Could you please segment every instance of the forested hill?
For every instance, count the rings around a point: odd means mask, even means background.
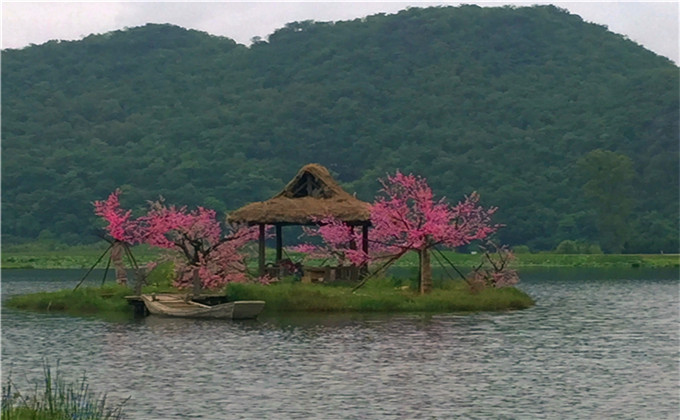
[[[506,224],[499,237],[506,243],[550,250],[564,240],[587,241],[612,252],[678,252],[678,66],[615,33],[552,6],[524,8],[459,7],[407,9],[399,13],[335,23],[295,22],[248,47],[227,39],[169,25],[150,25],[88,37],[76,42],[55,42],[2,52],[2,231],[4,243],[48,237],[75,244],[98,240],[90,232],[95,220],[91,203],[122,185],[124,207],[140,208],[161,194],[170,203],[207,206],[223,212],[277,193],[301,166],[312,161],[327,166],[346,189],[371,202],[379,187],[377,178],[398,169],[425,176],[436,193],[454,202],[477,189],[485,205],[498,205],[497,221]]]

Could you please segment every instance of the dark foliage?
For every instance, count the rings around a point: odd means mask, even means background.
[[[476,189],[486,205],[499,205],[498,221],[508,226],[500,232],[501,242],[550,250],[564,240],[602,242],[601,214],[584,187],[590,180],[577,163],[596,148],[633,161],[625,219],[626,237],[615,237],[624,252],[678,251],[678,66],[624,38],[552,6],[524,8],[463,6],[410,10],[337,23],[292,22],[249,48],[227,39],[169,25],[151,25],[89,37],[77,42],[55,42],[2,53],[2,234],[5,242],[52,237],[71,244],[97,240],[89,232],[95,220],[90,203],[122,185],[125,207],[140,207],[161,194],[171,203],[208,206],[222,212],[273,196],[307,162],[326,165],[347,190],[370,202],[379,187],[376,179],[397,169],[426,176],[433,190],[455,202]]]

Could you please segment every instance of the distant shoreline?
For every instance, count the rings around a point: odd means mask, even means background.
[[[516,254],[516,259],[512,264],[513,268],[534,267],[577,267],[581,268],[616,267],[622,268],[629,267],[663,268],[672,267],[680,267],[680,254],[558,254],[546,252]],[[2,251],[1,268],[6,269],[89,269],[97,260],[103,251],[97,248],[76,247],[72,248],[50,251]],[[465,268],[476,266],[480,259],[480,255],[458,253],[451,251],[444,251],[447,258],[457,266]],[[134,250],[137,261],[145,263],[156,259],[159,254],[153,250],[148,249]],[[417,267],[418,262],[416,254],[404,256],[394,267],[406,268]],[[106,268],[106,259],[102,259],[96,268]],[[433,267],[438,267],[434,260]]]

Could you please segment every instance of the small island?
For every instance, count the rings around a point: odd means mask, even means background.
[[[372,204],[360,201],[342,189],[322,165],[310,164],[303,167],[281,192],[267,201],[249,204],[229,214],[227,229],[223,229],[212,210],[201,208],[192,211],[167,205],[160,200],[151,204],[147,214],[133,220],[131,211],[121,209],[119,201],[120,189],[111,194],[106,201],[95,201],[95,212],[107,222],[106,230],[112,239],[106,251],[117,272],[117,285],[17,296],[5,303],[10,307],[43,311],[62,311],[73,314],[91,314],[120,315],[131,312],[128,302],[141,303],[141,294],[174,293],[186,300],[223,301],[266,301],[265,313],[292,312],[467,312],[524,309],[535,304],[530,296],[513,286],[520,280],[509,264],[514,255],[505,247],[498,246],[488,239],[500,227],[490,222],[495,209],[479,206],[479,197],[475,192],[453,207],[442,200],[436,201],[424,178],[399,173],[382,180],[381,196]],[[470,244],[474,241],[483,241],[481,260],[469,273],[463,273],[439,248],[453,248]],[[301,224],[307,237],[316,237],[316,242],[298,244],[289,250],[300,258],[296,263],[283,256],[283,227]],[[415,279],[396,278],[385,273],[386,269],[407,254],[418,255],[418,273]],[[170,251],[159,260],[140,268],[130,248],[141,243]],[[448,263],[451,277],[433,285],[431,255]],[[267,262],[265,244],[273,225],[276,248],[273,262]],[[125,254],[136,272],[134,288],[129,288],[122,259]],[[247,258],[254,252],[257,256],[256,275],[251,274]]]

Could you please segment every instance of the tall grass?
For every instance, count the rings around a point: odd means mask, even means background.
[[[132,310],[124,297],[133,293],[129,288],[113,284],[100,287],[85,287],[74,290],[69,289],[52,292],[42,292],[12,296],[2,303],[8,307],[43,312],[60,312],[75,315],[85,315],[106,314],[114,316],[132,315]]]
[[[463,281],[448,282],[443,288],[435,289],[431,294],[421,295],[408,285],[400,286],[400,281],[393,279],[381,279],[370,282],[363,288],[353,292],[350,286],[334,286],[285,282],[266,286],[254,284],[229,284],[226,292],[231,300],[266,300],[265,312],[464,312],[491,311],[527,308],[533,306],[534,301],[521,290],[513,288],[489,288],[474,294]]]
[[[43,362],[44,379],[40,390],[37,384],[32,394],[25,394],[17,390],[9,375],[2,387],[2,395],[1,416],[3,420],[71,420],[75,419],[82,420],[119,419],[123,418],[123,407],[127,400],[112,407],[108,404],[106,394],[98,395],[89,389],[85,376],[78,382],[66,382],[61,376],[58,362],[54,377],[48,363]]]

